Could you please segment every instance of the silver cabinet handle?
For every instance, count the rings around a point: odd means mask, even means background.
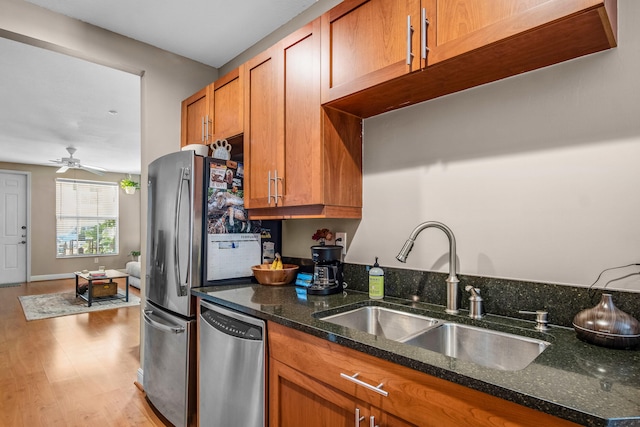
[[[278,205],[278,184],[277,180],[278,180],[277,174],[277,170],[274,170],[274,177],[273,179],[275,191],[274,200],[275,207],[276,206]]]
[[[412,37],[413,29],[411,25],[411,17],[409,14],[407,17],[407,51],[406,64],[410,66],[412,62],[413,56],[412,49],[412,45],[411,41]]]
[[[421,15],[421,53],[422,59],[426,60],[429,49],[427,45],[427,34],[428,26],[430,23],[426,15],[426,8],[422,8]]]
[[[205,136],[205,119],[203,116],[201,119],[201,142],[204,142]]]
[[[278,186],[278,181],[282,181],[282,177],[278,177],[278,173],[277,170],[274,170],[274,176],[275,192],[274,201],[275,199],[275,204],[277,207],[278,203],[278,199],[284,197],[281,195],[279,195]]]
[[[341,377],[356,384],[364,387],[381,395],[387,397],[389,392],[382,390],[383,384],[381,382],[378,386],[374,386],[358,379],[359,373],[355,373],[354,375],[350,376],[341,372],[340,375]]]
[[[269,169],[268,174],[268,202],[267,200],[268,205],[270,205],[272,196],[271,193],[271,186],[272,180],[271,176],[271,172]]]
[[[374,416],[370,416],[370,427],[378,427],[380,426],[376,425],[375,421],[375,417]]]
[[[282,198],[283,196],[278,194],[278,181],[282,181],[284,178],[278,176],[277,170],[274,170],[274,178],[271,177],[271,171],[268,171],[268,205],[270,205],[272,197],[274,200],[274,206],[278,206],[278,198]],[[271,189],[272,181],[275,188],[273,197],[272,195]]]
[[[364,416],[360,416],[360,410],[361,409],[357,408],[355,410],[355,427],[359,427],[360,423],[364,420]]]

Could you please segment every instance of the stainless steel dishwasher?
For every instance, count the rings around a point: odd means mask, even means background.
[[[199,370],[199,426],[204,427],[266,427],[265,406],[265,336],[266,330],[264,321],[233,311],[205,301],[201,301],[198,332],[200,345]]]

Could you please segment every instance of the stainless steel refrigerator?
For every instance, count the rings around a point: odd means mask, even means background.
[[[144,324],[143,386],[151,404],[176,427],[194,426],[197,397],[196,392],[196,299],[191,296],[191,288],[246,281],[252,276],[251,266],[261,263],[268,254],[263,248],[281,251],[281,221],[250,221],[244,207],[244,171],[242,163],[199,156],[192,151],[183,151],[165,155],[149,164],[146,270]]]
[[[200,286],[201,282],[203,183],[205,159],[191,151],[181,151],[164,156],[149,164],[146,272],[144,326],[143,387],[150,402],[164,417],[177,427],[195,426],[196,394],[196,345],[196,303],[191,294],[191,288]]]

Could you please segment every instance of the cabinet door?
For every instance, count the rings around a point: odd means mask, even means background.
[[[209,129],[211,117],[210,114],[210,102],[211,98],[209,95],[210,88],[207,86],[183,101],[181,105],[181,146],[192,144],[207,144],[209,141],[207,137],[207,132]]]
[[[371,415],[374,419],[374,426],[379,427],[427,427],[424,425],[420,425],[411,423],[403,419],[382,411],[378,408],[372,407],[371,410]],[[369,419],[369,424],[365,425],[368,427],[371,425]]]
[[[245,198],[245,208],[258,208],[267,207],[273,204],[275,189],[269,177],[273,178],[276,173],[283,174],[284,154],[283,101],[281,53],[279,44],[258,55],[244,64],[245,81],[244,102],[245,113],[244,122]]]
[[[243,72],[244,68],[240,67],[216,81],[213,86],[213,121],[212,140],[231,138],[240,134],[243,132],[243,100]]]
[[[283,195],[282,206],[298,206],[323,203],[323,175],[322,170],[323,160],[321,124],[320,79],[320,47],[319,20],[315,20],[283,40],[284,81],[285,101],[285,160],[284,179],[279,190]]]
[[[269,384],[269,425],[283,427],[352,427],[356,425],[368,427],[370,416],[368,405],[355,399],[271,358],[269,368],[270,375]],[[356,414],[363,418],[361,422],[356,424]]]
[[[429,42],[430,51],[429,58],[429,66],[490,44],[521,32],[529,28],[533,28],[551,21],[553,15],[565,8],[567,12],[561,12],[559,17],[572,12],[576,7],[574,1],[538,0],[462,0],[458,1],[439,1],[432,6],[431,14],[438,18],[435,37],[430,37]]]
[[[547,426],[562,427],[578,427],[574,423],[438,378],[398,365],[280,325],[268,322],[269,350],[272,358],[331,388],[370,405],[369,409],[380,427],[398,426],[445,427],[469,426],[480,427],[514,426],[529,427]],[[351,376],[357,374],[360,381],[368,383],[371,387],[348,380],[344,374]],[[382,396],[371,388],[377,388],[389,394]]]
[[[322,102],[327,102],[420,69],[420,0],[346,0],[322,16],[323,87]]]

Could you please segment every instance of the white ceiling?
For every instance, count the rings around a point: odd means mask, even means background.
[[[64,147],[73,146],[78,149],[74,156],[86,164],[104,168],[111,172],[140,173],[140,77],[0,37],[0,161],[46,165],[55,165],[49,161],[69,156]],[[218,68],[314,4],[318,0],[189,0],[185,1],[151,0],[112,0],[108,2],[93,0],[27,0],[31,3]]]
[[[314,4],[317,0],[188,0],[184,1],[166,0],[112,0],[108,1],[90,0],[28,0],[29,2],[45,8],[152,45],[214,67],[219,68],[248,48]]]
[[[0,128],[0,160],[8,162],[56,166],[51,160],[69,156],[65,148],[70,145],[78,149],[74,156],[83,164],[98,166],[114,172],[140,173],[140,77],[55,52],[6,39],[0,37]],[[112,109],[118,114],[109,114]]]

